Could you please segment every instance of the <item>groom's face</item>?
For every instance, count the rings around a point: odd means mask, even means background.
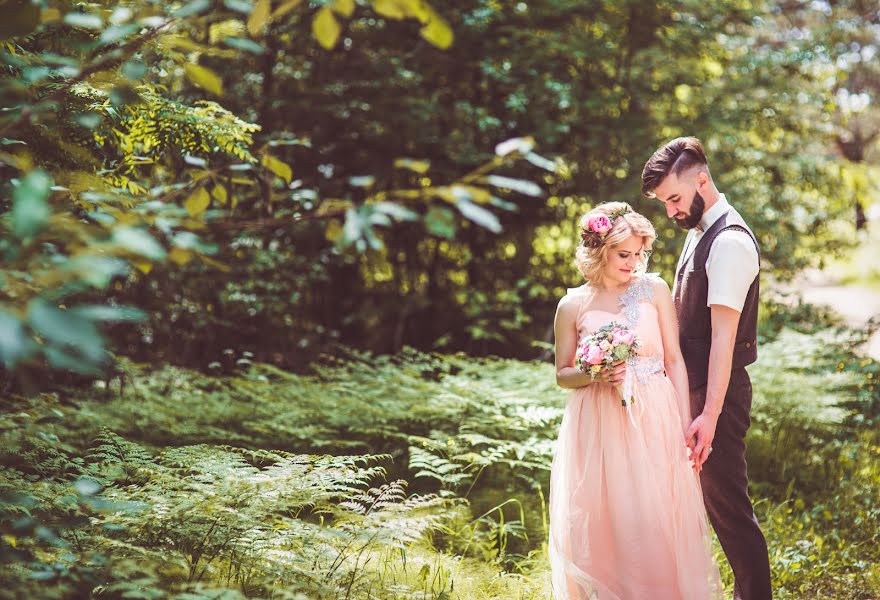
[[[684,229],[691,229],[697,226],[702,218],[705,208],[705,202],[698,190],[699,176],[689,176],[683,173],[680,178],[674,174],[667,176],[654,191],[656,198],[662,202],[666,209],[667,216],[675,221],[678,226]]]

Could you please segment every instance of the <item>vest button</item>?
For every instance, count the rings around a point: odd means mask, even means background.
[[[747,342],[745,345],[746,348],[750,348],[751,346],[751,342]]]

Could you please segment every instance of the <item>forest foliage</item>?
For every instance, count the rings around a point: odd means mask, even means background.
[[[4,236],[0,317],[2,361],[17,372],[18,387],[36,387],[42,365],[94,374],[107,367],[107,352],[204,368],[252,356],[288,368],[301,368],[338,342],[384,353],[410,347],[536,357],[533,340],[547,340],[553,305],[565,286],[579,283],[573,261],[576,218],[597,201],[627,200],[654,220],[659,233],[652,268],[668,276],[681,238],[658,205],[638,197],[640,167],[658,144],[678,134],[697,134],[705,140],[718,185],[754,226],[761,241],[765,277],[786,280],[808,265],[820,265],[848,245],[855,206],[874,190],[878,118],[870,97],[877,11],[858,2],[623,2],[548,0],[527,3],[468,0],[436,7],[417,0],[367,1],[194,0],[182,3],[12,1],[3,26],[0,129]],[[110,331],[108,347],[98,333]],[[53,333],[62,322],[69,334]]]

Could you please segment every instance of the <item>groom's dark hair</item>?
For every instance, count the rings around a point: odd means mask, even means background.
[[[642,174],[642,194],[646,197],[654,197],[654,191],[669,174],[673,174],[677,176],[695,166],[700,165],[705,166],[708,172],[708,164],[703,146],[700,140],[695,137],[679,137],[667,143],[655,151],[645,165]]]

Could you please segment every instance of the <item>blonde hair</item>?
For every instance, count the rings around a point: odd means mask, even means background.
[[[635,212],[629,204],[624,202],[608,202],[597,205],[579,220],[579,242],[576,252],[576,264],[586,281],[593,284],[598,282],[604,269],[607,265],[609,248],[616,246],[632,236],[639,236],[643,238],[643,250],[650,250],[656,237],[655,231],[649,220],[639,213]],[[601,239],[601,243],[588,245],[583,238],[585,234],[589,236],[597,236],[588,229],[590,218],[603,215],[612,220],[612,227]],[[645,270],[646,260],[642,259],[637,270]]]

